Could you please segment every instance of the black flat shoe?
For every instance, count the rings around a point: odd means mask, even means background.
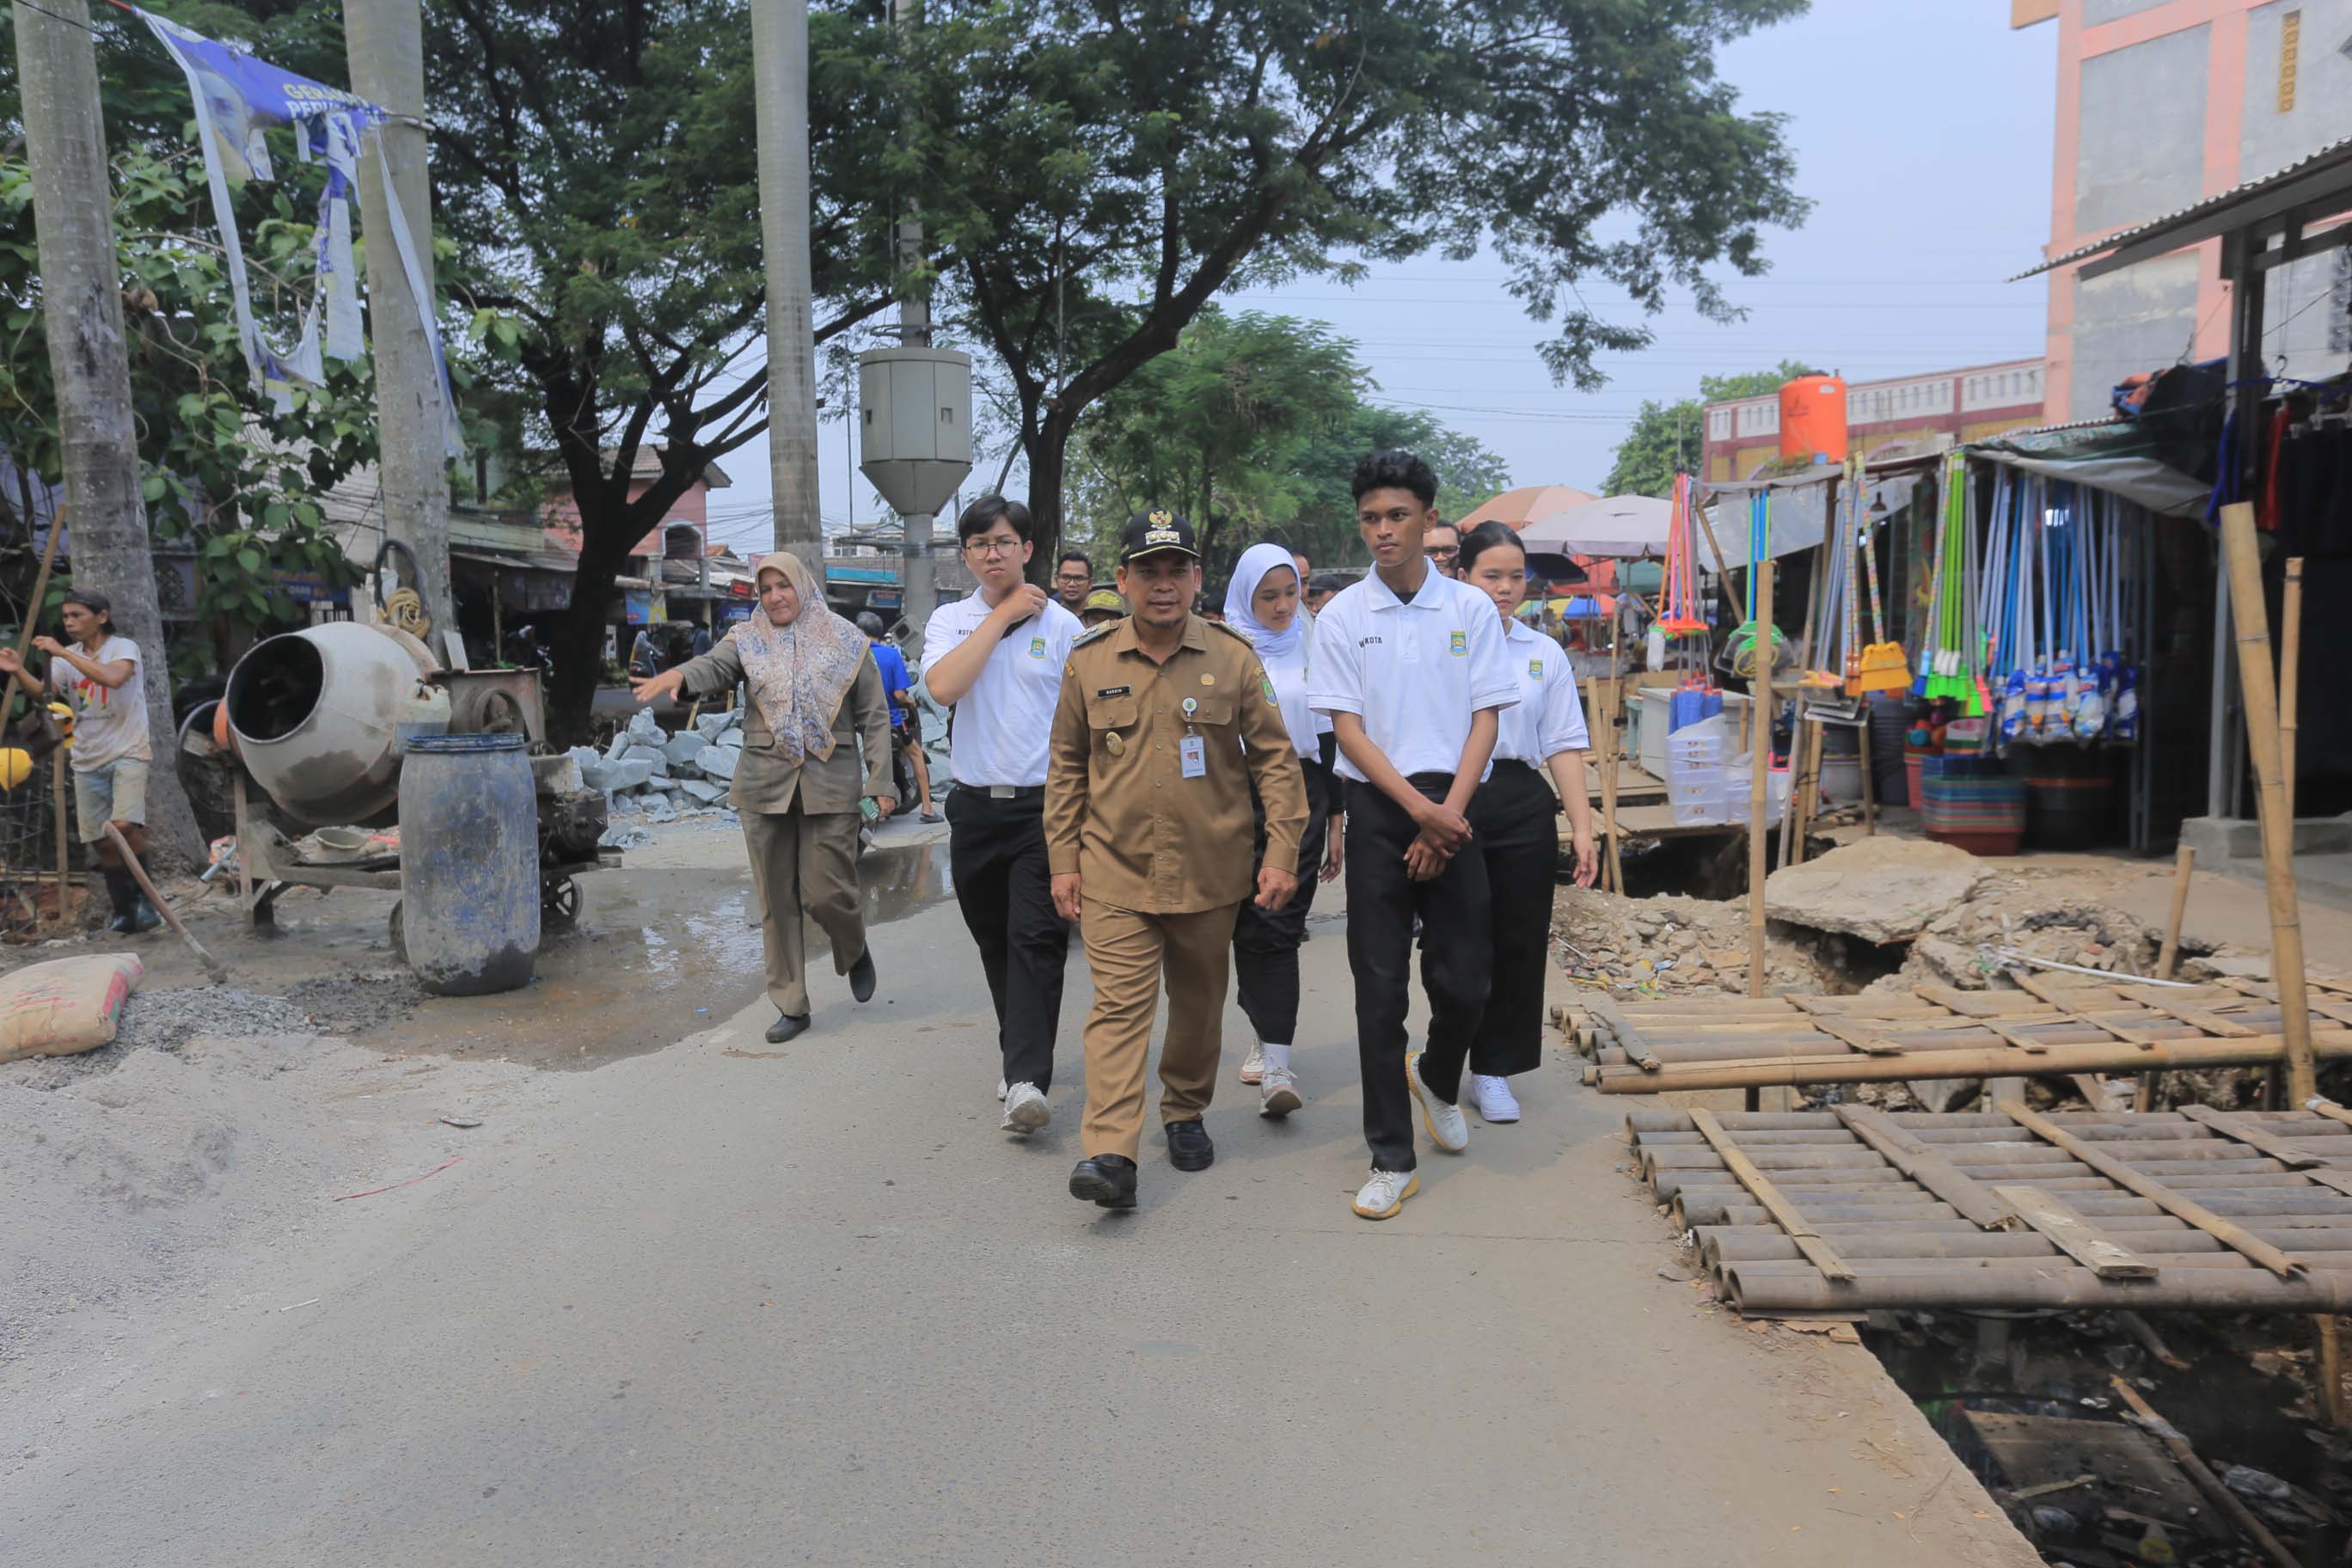
[[[1171,1163],[1180,1171],[1195,1172],[1208,1168],[1213,1162],[1213,1145],[1200,1120],[1167,1122],[1164,1129],[1171,1152]]]
[[[870,1001],[876,992],[877,978],[876,968],[869,945],[848,972],[847,976],[854,999],[860,1005]]]
[[[765,1031],[765,1039],[772,1044],[784,1044],[803,1033],[810,1027],[811,1020],[809,1015],[791,1016],[780,1014],[779,1018]]]
[[[1137,1167],[1133,1161],[1113,1153],[1083,1160],[1076,1164],[1068,1182],[1071,1195],[1083,1201],[1090,1201],[1106,1209],[1131,1209],[1136,1205]]]

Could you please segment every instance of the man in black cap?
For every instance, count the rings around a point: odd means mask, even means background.
[[[1192,614],[1202,575],[1194,531],[1180,515],[1160,510],[1134,517],[1122,534],[1118,584],[1131,615],[1078,637],[1068,656],[1049,742],[1044,826],[1055,909],[1080,925],[1095,993],[1085,1032],[1087,1105],[1071,1194],[1111,1209],[1134,1206],[1150,1038],[1164,973],[1170,1016],[1161,1056],[1160,1111],[1174,1167],[1193,1172],[1209,1166],[1214,1152],[1202,1119],[1214,1087],[1234,920],[1244,899],[1277,910],[1296,892],[1299,840],[1308,816],[1303,777],[1270,683],[1246,637]],[[1254,842],[1253,781],[1265,805],[1267,845],[1259,865],[1234,847]]]

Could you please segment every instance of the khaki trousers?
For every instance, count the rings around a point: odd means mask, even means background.
[[[1230,948],[1238,904],[1194,913],[1154,914],[1127,910],[1083,898],[1080,930],[1095,989],[1084,1038],[1087,1096],[1081,1145],[1085,1155],[1118,1154],[1133,1160],[1139,1152],[1144,1106],[1146,1061],[1163,976],[1169,1001],[1169,1020],[1160,1059],[1160,1120],[1164,1122],[1199,1119],[1211,1102],[1220,1055],[1222,1022],[1230,969]]]
[[[855,858],[859,814],[855,811],[810,815],[796,805],[783,813],[740,812],[761,922],[768,995],[783,1015],[807,1016],[812,1007],[805,982],[803,915],[814,920],[830,940],[836,973],[845,973],[866,950]]]

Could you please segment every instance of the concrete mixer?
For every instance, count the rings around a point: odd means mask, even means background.
[[[369,847],[359,853],[322,847],[306,854],[286,829],[394,826],[406,739],[420,733],[516,733],[527,742],[536,800],[542,909],[558,924],[577,915],[579,872],[618,863],[619,853],[598,847],[606,825],[606,798],[585,783],[569,754],[547,754],[542,696],[537,669],[454,670],[442,668],[423,641],[393,626],[334,621],[263,640],[236,662],[218,708],[193,711],[184,728],[180,763],[192,797],[233,798],[241,902],[254,926],[272,924],[274,900],[289,886],[401,888],[396,832],[352,836]]]

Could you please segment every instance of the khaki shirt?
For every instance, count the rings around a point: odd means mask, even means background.
[[[1083,896],[1120,909],[1160,914],[1196,912],[1238,903],[1255,894],[1253,777],[1265,805],[1267,838],[1263,866],[1296,874],[1299,842],[1308,814],[1302,773],[1260,661],[1242,635],[1191,616],[1175,653],[1160,665],[1138,647],[1131,617],[1081,637],[1069,654],[1051,734],[1044,818],[1051,872],[1081,874]],[[1202,777],[1183,777],[1181,743],[1189,734],[1201,738]]]
[[[861,795],[896,795],[886,700],[878,668],[868,656],[833,718],[834,748],[828,759],[810,757],[795,767],[777,750],[771,730],[756,701],[750,703],[744,717],[741,754],[730,788],[729,804],[739,811],[782,815],[797,805],[806,815],[857,811]],[[705,698],[727,691],[743,679],[742,666],[731,638],[679,667],[685,691]]]

